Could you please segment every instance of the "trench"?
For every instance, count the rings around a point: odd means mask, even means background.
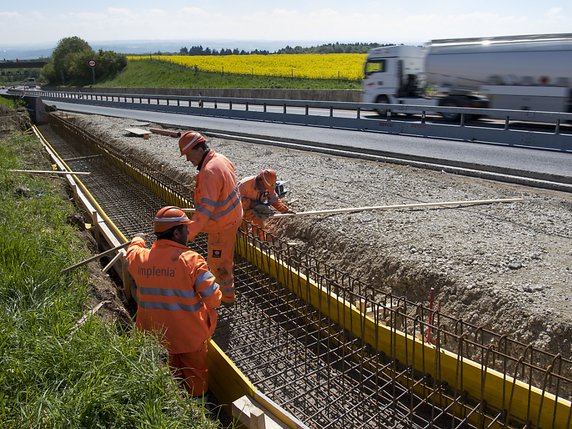
[[[345,304],[363,306],[363,313],[386,325],[391,332],[402,330],[430,343],[429,327],[433,329],[433,345],[437,348],[446,347],[459,353],[461,357],[480,358],[483,369],[490,367],[535,383],[541,382],[559,397],[570,391],[570,381],[563,370],[569,363],[529,347],[438,313],[430,313],[433,318],[429,326],[430,310],[401,298],[381,293],[303,252],[289,246],[276,237],[268,245],[242,231],[243,254],[253,253],[248,257],[236,256],[235,275],[238,299],[234,306],[220,308],[218,325],[213,339],[252,382],[269,397],[311,427],[417,428],[492,427],[500,422],[510,427],[523,427],[526,423],[513,416],[505,404],[487,404],[483,399],[469,397],[459,374],[454,384],[429,376],[426,368],[407,365],[386,351],[382,351],[355,334],[357,327],[332,321],[324,311],[311,305],[297,293],[285,287],[248,260],[259,258],[259,263],[269,265],[285,262],[308,278],[312,278],[330,294],[334,294]],[[139,232],[152,233],[151,218],[159,207],[168,203],[117,167],[122,162],[131,163],[184,199],[185,189],[173,180],[132,159],[126,160],[111,147],[61,119],[52,118],[51,126],[42,127],[43,133],[72,170],[92,172],[83,182],[125,236],[130,237]],[[204,255],[206,250],[206,237],[200,236],[190,247]],[[549,372],[543,362],[552,362]],[[255,246],[263,252],[252,252]]]

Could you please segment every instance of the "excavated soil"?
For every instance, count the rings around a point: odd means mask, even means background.
[[[287,180],[289,206],[299,212],[313,210],[425,202],[496,199],[522,197],[523,202],[485,205],[464,208],[372,211],[324,216],[315,215],[271,220],[268,227],[271,231],[355,277],[380,289],[419,303],[427,303],[430,289],[434,288],[442,312],[555,353],[560,353],[566,358],[572,358],[572,194],[501,183],[397,165],[352,159],[208,137],[209,146],[233,160],[239,178],[254,174],[263,168],[276,168],[280,180]],[[135,126],[161,128],[156,124],[142,124],[133,120],[65,113],[66,117],[120,150],[127,156],[141,159],[182,183],[192,186],[196,171],[190,163],[179,157],[176,138],[154,134],[148,139],[129,135],[124,129]]]
[[[25,108],[12,109],[2,105],[0,105],[0,135],[12,133],[14,131],[24,131],[30,127],[30,119],[28,114]]]

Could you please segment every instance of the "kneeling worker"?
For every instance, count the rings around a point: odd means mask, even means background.
[[[136,321],[137,328],[146,331],[153,331],[163,335],[163,340],[169,352],[169,364],[174,371],[176,376],[182,378],[186,389],[192,396],[201,396],[207,393],[208,387],[207,342],[215,330],[217,319],[217,309],[220,304],[222,295],[214,276],[209,270],[206,262],[202,256],[187,247],[188,227],[190,220],[180,208],[172,206],[161,207],[154,217],[154,229],[157,239],[149,250],[145,246],[145,240],[142,235],[136,235],[132,240],[127,251],[128,270],[137,285],[136,296],[138,307]]]
[[[278,211],[282,213],[294,213],[278,196],[275,190],[277,178],[276,171],[269,169],[265,169],[255,176],[250,176],[243,179],[239,182],[239,190],[243,212],[243,219],[252,222],[253,226],[253,233],[262,240],[266,239],[263,228],[267,220],[273,212],[270,206],[274,207]]]

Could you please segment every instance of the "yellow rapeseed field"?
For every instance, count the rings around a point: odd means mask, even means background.
[[[150,59],[165,61],[178,64],[202,71],[233,74],[271,76],[318,79],[336,79],[359,80],[363,78],[363,64],[367,54],[280,54],[258,55],[247,55],[203,56],[160,55],[128,56],[129,60]]]

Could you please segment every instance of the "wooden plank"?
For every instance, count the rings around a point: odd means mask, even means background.
[[[151,131],[139,128],[126,128],[125,130],[130,133],[141,137],[148,138],[150,137]]]
[[[248,429],[283,429],[288,427],[274,418],[268,411],[248,395],[245,395],[232,402],[232,415],[236,418]]]

